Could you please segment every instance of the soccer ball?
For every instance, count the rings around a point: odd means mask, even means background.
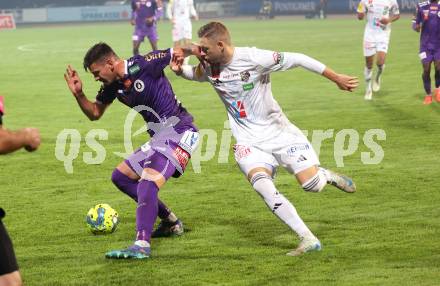
[[[114,232],[119,222],[118,218],[118,214],[110,205],[106,204],[98,204],[90,209],[87,214],[86,218],[86,222],[88,227],[93,234],[106,234]]]

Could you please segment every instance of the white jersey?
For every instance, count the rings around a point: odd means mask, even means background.
[[[226,107],[232,132],[238,143],[249,142],[254,143],[261,142],[278,135],[287,128],[291,131],[301,133],[299,129],[290,123],[273,97],[271,89],[270,73],[276,71],[282,71],[301,66],[309,70],[322,74],[325,69],[323,64],[305,55],[296,53],[282,53],[246,47],[235,47],[232,60],[229,64],[222,66],[207,65],[203,68],[201,64],[197,67],[183,66],[183,78],[200,81],[209,81],[213,86]]]
[[[169,19],[174,19],[175,21],[179,21],[190,20],[190,17],[197,17],[197,13],[194,7],[194,5],[193,0],[171,0],[168,2],[167,9],[167,15]]]
[[[398,5],[397,0],[360,0],[357,10],[358,13],[366,13],[367,18],[367,22],[365,28],[364,36],[364,40],[371,41],[381,41],[388,42],[389,37],[391,32],[391,23],[384,25],[380,23],[381,18],[397,15],[399,14],[399,9]]]

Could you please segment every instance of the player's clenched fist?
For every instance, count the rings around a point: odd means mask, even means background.
[[[39,135],[39,130],[35,128],[25,128],[20,131],[23,133],[23,134],[25,141],[26,142],[24,147],[27,151],[31,152],[36,150],[39,146],[41,142],[40,133]]]

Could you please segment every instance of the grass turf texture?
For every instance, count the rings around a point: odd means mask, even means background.
[[[318,285],[438,285],[440,280],[439,229],[439,171],[440,105],[422,106],[423,92],[418,51],[418,35],[410,30],[410,17],[404,17],[393,25],[392,38],[381,90],[370,103],[364,101],[362,41],[364,23],[353,19],[330,19],[323,21],[282,19],[261,22],[229,19],[225,22],[230,29],[236,46],[254,46],[273,50],[303,52],[324,62],[339,72],[357,75],[361,81],[361,87],[353,93],[340,92],[335,85],[316,75],[300,69],[272,75],[273,93],[289,119],[304,130],[355,129],[361,136],[359,150],[344,159],[344,168],[337,168],[333,154],[334,138],[323,142],[320,158],[322,165],[354,177],[359,193],[348,195],[330,187],[320,194],[305,193],[291,176],[281,170],[276,180],[278,188],[293,202],[303,219],[322,241],[324,251],[294,258],[284,255],[298,244],[294,234],[273,216],[237,168],[231,152],[228,164],[217,164],[217,154],[213,160],[202,163],[202,174],[196,174],[191,170],[178,180],[172,179],[159,194],[190,229],[183,237],[174,239],[152,239],[152,259],[147,261],[111,261],[104,258],[105,251],[128,246],[134,238],[136,204],[111,185],[111,170],[122,160],[112,152],[123,152],[123,123],[128,109],[115,101],[100,121],[91,123],[82,113],[67,88],[63,78],[66,65],[71,64],[80,72],[86,95],[93,99],[99,86],[82,68],[82,58],[88,48],[99,40],[109,43],[121,57],[130,57],[132,27],[126,23],[27,28],[1,32],[0,59],[0,94],[6,97],[5,127],[13,129],[31,125],[40,128],[43,142],[39,151],[30,155],[23,151],[0,158],[1,174],[0,204],[8,212],[4,221],[14,242],[25,285]],[[193,115],[199,128],[214,129],[220,137],[226,115],[222,104],[208,84],[191,83],[177,78],[167,69],[167,73],[178,97]],[[84,224],[88,208],[100,202],[108,203],[120,213],[121,223],[114,235],[93,236]],[[74,163],[74,173],[68,175],[54,154],[56,136],[64,128],[77,128],[82,137],[80,152]],[[385,152],[384,160],[379,165],[363,165],[360,152],[370,151],[362,142],[364,131],[376,128],[386,130],[386,141],[379,141]],[[83,141],[87,131],[98,128],[108,130],[108,140],[99,141],[107,151],[105,161],[99,165],[87,165],[82,160],[82,152],[93,152]],[[170,23],[159,23],[160,49],[171,46]],[[134,138],[136,148],[148,139],[145,134]],[[195,29],[206,22],[195,23]],[[141,48],[145,52],[149,46],[144,44]]]

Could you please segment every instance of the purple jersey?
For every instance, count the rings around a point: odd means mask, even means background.
[[[415,20],[416,24],[421,25],[420,51],[429,50],[433,50],[440,49],[440,5],[437,3],[431,3],[428,1],[419,3],[416,11],[416,18]]]
[[[143,29],[147,28],[147,24],[146,19],[154,17],[158,8],[157,4],[155,0],[133,0],[131,1],[132,11],[132,19],[136,20],[135,21],[135,24],[137,29]]]
[[[156,133],[163,133],[172,126],[176,132],[180,133],[190,129],[197,130],[193,124],[193,118],[176,98],[170,83],[166,77],[163,70],[169,63],[171,59],[171,49],[154,51],[144,56],[138,55],[131,58],[126,61],[126,70],[128,73],[123,80],[114,82],[106,86],[102,86],[96,98],[96,101],[104,104],[111,104],[116,98],[122,103],[132,108],[139,108],[142,110],[136,109],[143,118],[149,125],[148,133],[152,136]]]

